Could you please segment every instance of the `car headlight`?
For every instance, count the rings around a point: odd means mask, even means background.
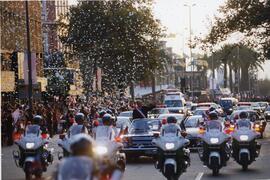
[[[94,152],[98,155],[104,155],[108,152],[108,148],[104,146],[98,146],[94,148]]]
[[[219,139],[217,138],[210,138],[210,142],[213,144],[217,144],[219,141]]]
[[[36,143],[26,143],[26,149],[30,149],[34,148],[35,144]]]
[[[166,143],[165,146],[166,149],[169,150],[173,149],[175,146],[175,144],[173,143]]]
[[[233,111],[232,107],[231,109],[230,107],[229,111]]]
[[[247,141],[248,140],[248,136],[246,135],[240,135],[240,140],[243,141]]]

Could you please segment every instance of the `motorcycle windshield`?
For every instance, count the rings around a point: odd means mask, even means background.
[[[207,124],[207,131],[217,130],[222,131],[222,126],[220,122],[216,121],[209,121]]]
[[[30,125],[26,127],[25,135],[36,134],[34,135],[39,135],[40,130],[40,126],[36,125]]]
[[[85,157],[71,157],[64,159],[63,162],[62,162],[59,167],[58,179],[61,180],[68,180],[66,179],[73,180],[88,180],[92,179],[93,165],[92,161],[89,158]]]
[[[250,129],[251,127],[251,126],[250,122],[246,121],[243,121],[241,120],[237,122],[238,129],[246,129],[246,128]]]
[[[178,136],[179,132],[180,129],[176,126],[174,125],[168,125],[164,127],[163,130],[162,135],[165,136]]]
[[[79,134],[82,132],[82,127],[84,126],[80,125],[74,125],[73,127],[72,125],[69,131],[69,137]]]

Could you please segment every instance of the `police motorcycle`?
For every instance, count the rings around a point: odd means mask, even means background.
[[[49,149],[48,146],[49,141],[47,140],[49,139],[48,134],[44,133],[42,133],[41,128],[38,124],[34,124],[32,125],[28,125],[26,128],[24,133],[19,140],[16,140],[15,143],[19,148],[19,151],[15,150],[13,152],[13,156],[15,163],[17,167],[23,168],[23,169],[25,173],[25,179],[29,180],[33,178],[32,175],[36,176],[36,178],[41,178],[44,171],[45,173],[49,164],[53,162],[53,157],[52,153],[53,149]],[[38,121],[42,119],[42,117],[40,116],[35,116],[34,121]]]
[[[212,170],[212,174],[215,176],[219,174],[219,170],[224,166],[226,166],[226,164],[230,157],[230,147],[228,143],[230,139],[230,136],[223,132],[223,128],[221,123],[217,120],[210,120],[206,126],[203,133],[202,132],[200,136],[201,142],[201,147],[199,147],[198,151],[200,159],[208,168]]]
[[[111,176],[111,174],[115,169],[119,169],[121,172],[125,172],[126,162],[126,157],[124,153],[122,153],[123,145],[120,141],[116,140],[118,139],[112,127],[108,125],[106,121],[111,122],[112,118],[112,116],[108,114],[105,114],[103,118],[103,124],[102,126],[98,126],[94,135],[95,145],[93,148],[94,155],[99,165],[103,175],[106,176]]]
[[[181,132],[179,126],[174,124],[167,124],[161,129],[161,133],[159,134],[155,134],[155,139],[153,139],[152,143],[157,146],[158,151],[157,156],[157,160],[155,164],[156,169],[159,169],[165,177],[169,180],[178,180],[182,173],[186,172],[187,167],[190,166],[190,151],[186,148],[189,144],[189,140],[188,140],[184,138],[187,134],[183,131]]]
[[[259,156],[261,145],[256,142],[256,139],[259,138],[260,134],[252,130],[251,123],[247,120],[239,120],[237,123],[235,131],[232,134],[232,156],[235,160],[237,163],[241,165],[243,170],[247,170],[249,165]]]
[[[84,121],[84,116],[82,113],[79,113],[75,116],[75,120],[77,124],[73,124],[70,128],[66,134],[61,134],[59,135],[58,146],[62,148],[62,153],[60,152],[58,152],[58,158],[59,160],[70,155],[71,154],[70,145],[71,141],[72,143],[72,137],[78,134],[83,133],[88,134],[88,133],[87,129],[83,123]]]

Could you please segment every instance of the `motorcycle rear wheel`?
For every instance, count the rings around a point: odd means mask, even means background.
[[[212,175],[214,176],[218,176],[219,173],[219,169],[218,168],[214,168],[213,170],[212,168]]]

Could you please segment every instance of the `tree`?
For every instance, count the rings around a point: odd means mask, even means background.
[[[225,45],[219,50],[213,53],[213,55],[208,58],[208,63],[210,64],[213,58],[214,63],[214,67],[215,69],[223,65],[224,73],[224,87],[227,87],[227,79],[228,75],[227,70],[227,65],[229,66],[229,70],[230,70],[229,74],[230,86],[231,90],[233,90],[232,83],[232,69],[236,75],[239,72],[241,72],[241,81],[240,86],[241,84],[241,90],[248,90],[249,74],[250,76],[249,71],[253,70],[257,70],[258,68],[262,68],[261,64],[265,61],[261,59],[259,59],[259,54],[254,50],[244,45]]]
[[[157,69],[161,67],[164,60],[162,51],[159,44],[159,39],[161,36],[162,30],[158,21],[154,19],[153,15],[150,9],[151,0],[127,0],[123,1],[80,1],[77,7],[72,7],[68,16],[69,23],[61,22],[60,30],[65,34],[60,37],[63,43],[72,47],[74,53],[79,57],[80,63],[80,68],[83,76],[85,89],[90,91],[93,74],[96,72],[97,66],[101,68],[106,79],[108,87],[113,83],[117,86],[125,88],[130,82],[141,80],[147,77]]]
[[[211,30],[207,37],[203,41],[203,43],[207,43],[211,45],[221,42],[225,40],[232,34],[236,32],[241,32],[247,37],[245,43],[251,48],[258,50],[261,54],[261,58],[270,58],[270,11],[270,0],[227,0],[225,5],[220,7],[218,11],[222,14],[218,17],[215,17],[215,21]]]

